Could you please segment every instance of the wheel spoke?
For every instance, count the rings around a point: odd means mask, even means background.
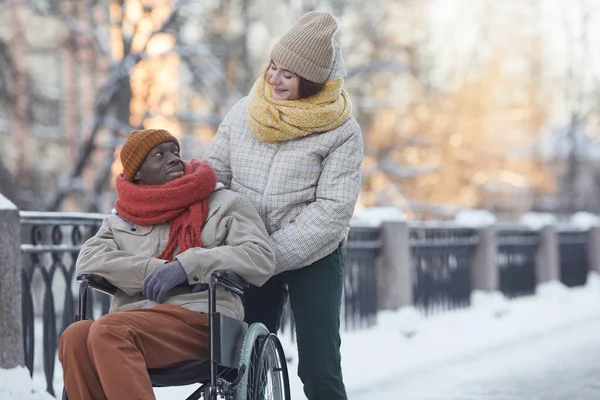
[[[260,354],[254,377],[254,399],[261,400],[285,400],[289,399],[289,384],[287,380],[287,370],[283,353],[277,338],[272,335],[265,339],[261,346]]]

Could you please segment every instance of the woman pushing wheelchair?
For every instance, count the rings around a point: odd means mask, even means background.
[[[65,385],[69,400],[127,399],[142,400],[155,398],[147,369],[163,367],[209,357],[208,294],[199,290],[215,270],[228,270],[234,272],[253,285],[260,286],[274,273],[275,258],[268,234],[254,206],[242,196],[225,189],[218,182],[213,168],[199,160],[183,161],[178,140],[166,130],[147,129],[131,132],[119,154],[124,170],[116,179],[117,200],[114,213],[106,217],[98,232],[84,244],[77,260],[77,273],[98,274],[117,288],[109,313],[95,321],[83,320],[70,325],[60,337],[59,358],[63,368]],[[241,320],[245,317],[240,297],[226,290],[217,290],[217,312]]]
[[[273,277],[261,287],[251,287],[244,295],[246,323],[261,322],[272,332],[277,332],[288,294],[294,317],[299,357],[298,374],[304,385],[304,391],[308,400],[346,400],[347,396],[342,376],[340,348],[340,313],[343,282],[343,262],[340,248],[349,230],[349,223],[360,191],[363,142],[360,126],[353,117],[350,98],[343,88],[345,71],[341,50],[334,38],[338,26],[335,19],[330,13],[314,11],[303,15],[297,22],[272,48],[270,62],[247,96],[239,101],[226,116],[202,158],[214,167],[220,182],[249,199],[259,212],[267,228],[276,256],[276,269]]]

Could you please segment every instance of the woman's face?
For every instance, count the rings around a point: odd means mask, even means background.
[[[175,142],[165,142],[154,147],[150,152],[134,176],[134,181],[140,184],[151,185],[160,185],[181,177],[184,175],[184,163],[180,156],[179,148]]]
[[[272,95],[275,100],[295,100],[299,98],[300,89],[300,77],[294,73],[286,69],[277,62],[272,60],[267,73],[267,78],[272,86]]]

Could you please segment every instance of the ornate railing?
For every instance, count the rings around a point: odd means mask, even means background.
[[[560,257],[560,279],[565,285],[570,287],[586,285],[589,268],[588,243],[588,232],[566,227],[561,227],[558,232],[558,242]]]
[[[41,329],[42,345],[39,354],[42,359],[42,367],[46,379],[47,391],[54,396],[53,382],[58,339],[63,330],[75,319],[75,298],[72,286],[75,281],[75,262],[82,243],[96,232],[102,222],[103,216],[96,214],[27,212],[23,211],[20,215],[21,220],[23,265],[22,272],[22,310],[25,358],[26,365],[32,375],[34,371],[36,351],[36,329]]]
[[[376,227],[352,227],[346,243],[342,248],[344,268],[344,296],[342,305],[344,329],[349,330],[374,326],[376,322],[378,308],[377,285],[377,270],[376,266],[382,245],[380,238],[380,229]],[[294,341],[294,326],[293,314],[288,303],[284,309],[281,325],[281,333],[290,335]]]
[[[376,227],[353,227],[350,231],[347,242],[343,249],[345,277],[344,288],[344,317],[346,329],[355,329],[359,327],[370,327],[376,323],[377,307],[377,271],[376,264],[382,245],[380,239],[380,229]]]
[[[497,263],[499,270],[499,289],[506,297],[511,298],[535,294],[536,282],[536,259],[539,243],[539,239],[538,232],[522,226],[503,226],[497,230]]]
[[[470,305],[471,285],[471,274],[474,251],[478,243],[478,235],[475,229],[465,228],[449,223],[416,223],[410,225],[410,246],[412,254],[413,271],[413,305],[428,315],[447,310],[466,307]]]

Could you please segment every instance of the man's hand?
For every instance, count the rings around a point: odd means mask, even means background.
[[[164,302],[169,291],[175,287],[187,281],[187,276],[183,267],[177,259],[175,261],[167,263],[157,268],[148,275],[144,280],[142,286],[142,294],[148,299],[160,303]]]

